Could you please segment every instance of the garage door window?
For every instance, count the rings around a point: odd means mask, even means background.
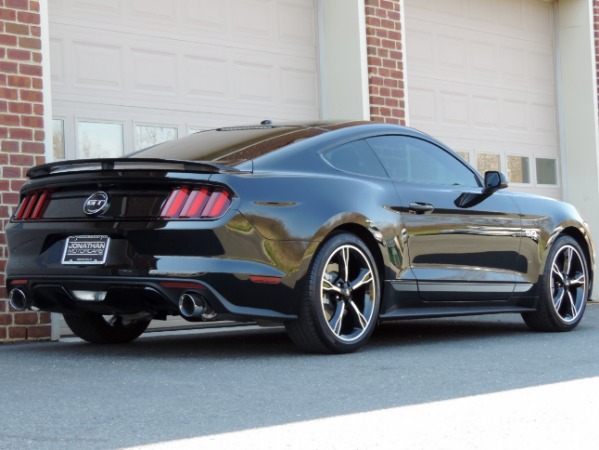
[[[110,158],[121,157],[123,154],[123,125],[118,123],[114,123],[83,121],[77,123],[77,136],[78,140],[77,149],[77,158]]]
[[[171,140],[178,138],[178,128],[172,127],[145,125],[136,125],[135,129],[136,141],[136,150],[138,150]]]
[[[546,158],[536,158],[535,161],[536,163],[537,181],[538,184],[549,185],[557,185],[557,163],[556,159]]]
[[[54,160],[58,160],[65,159],[64,131],[64,119],[52,119],[53,137],[53,156]]]
[[[508,167],[508,178],[510,182],[515,183],[528,184],[531,182],[530,177],[530,162],[528,157],[508,155],[507,159]]]
[[[501,171],[501,160],[499,154],[485,153],[481,153],[477,155],[477,169],[480,173],[484,173],[487,171]]]

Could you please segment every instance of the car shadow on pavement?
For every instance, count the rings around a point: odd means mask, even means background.
[[[315,355],[305,354],[295,347],[286,334],[284,327],[261,328],[256,326],[238,326],[229,328],[161,332],[157,331],[148,332],[132,343],[119,345],[106,345],[90,344],[76,338],[68,338],[56,343],[49,343],[44,346],[43,351],[63,353],[73,355],[103,355],[112,357],[178,359],[178,358],[221,359],[240,357],[267,357],[274,358],[300,355],[318,357],[326,357],[331,355]],[[387,322],[379,325],[368,343],[359,352],[383,351],[393,347],[407,349],[418,346],[431,346],[461,341],[476,343],[484,339],[511,338],[516,334],[539,335],[527,328],[518,316],[502,315],[495,315],[489,317],[413,320]],[[39,346],[34,346],[36,351],[42,351]],[[20,348],[26,351],[26,346]]]

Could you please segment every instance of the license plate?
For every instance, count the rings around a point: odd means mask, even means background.
[[[107,257],[110,240],[109,236],[97,235],[84,235],[80,236],[72,236],[67,238],[62,260],[62,264],[91,265],[100,265],[105,263]]]

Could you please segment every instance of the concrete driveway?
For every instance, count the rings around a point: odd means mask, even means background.
[[[0,449],[113,449],[117,448],[286,449],[365,449],[376,448],[415,449],[598,448],[599,432],[596,421],[599,402],[599,305],[590,304],[582,323],[573,333],[549,334],[529,331],[518,316],[508,315],[391,323],[379,328],[368,345],[356,354],[331,356],[299,354],[281,328],[265,329],[251,327],[169,333],[149,333],[127,346],[94,346],[74,338],[58,342],[0,346],[0,373],[7,388],[0,390]]]

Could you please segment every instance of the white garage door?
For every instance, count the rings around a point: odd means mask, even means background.
[[[263,119],[282,120],[311,120],[319,118],[319,94],[317,70],[315,10],[313,0],[54,0],[49,2],[52,93],[56,158],[83,158],[93,156],[113,156],[202,129],[226,124],[253,123]]]
[[[50,62],[54,137],[54,159],[120,156],[131,151],[211,127],[244,123],[257,123],[262,120],[314,120],[320,117],[316,27],[314,0],[52,0],[49,5]],[[188,323],[180,319],[168,322],[168,326]],[[65,324],[61,323],[61,333],[69,332]]]
[[[410,125],[434,135],[462,154],[481,172],[500,169],[508,174],[512,189],[543,194],[557,198],[561,197],[559,174],[559,140],[557,113],[554,50],[554,13],[552,4],[538,0],[405,0],[406,8],[408,97]]]

